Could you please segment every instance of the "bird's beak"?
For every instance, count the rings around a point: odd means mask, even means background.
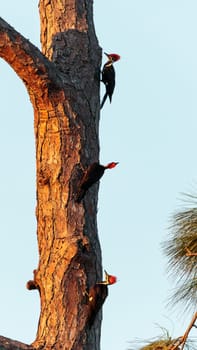
[[[110,57],[109,54],[108,55],[105,51],[104,54],[109,58]]]

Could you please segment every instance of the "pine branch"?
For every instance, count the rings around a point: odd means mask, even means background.
[[[54,63],[50,61],[42,54],[40,50],[27,39],[18,32],[5,21],[0,17],[0,57],[4,59],[14,70],[17,74],[24,82],[28,90],[32,93],[40,95],[48,85],[49,89],[55,82],[55,88],[59,90],[63,85],[57,69]]]
[[[186,256],[188,257],[197,256],[197,253],[192,253],[190,249],[186,247],[185,250],[186,248]]]
[[[183,350],[186,342],[188,338],[189,334],[191,330],[194,325],[197,318],[197,311],[193,316],[191,321],[185,332],[183,336],[179,338],[175,345],[174,344],[172,348],[169,349],[172,350],[176,350],[178,349]],[[182,346],[181,347],[181,348],[178,347]]]
[[[1,336],[0,337],[0,349],[3,350],[32,350],[34,349],[31,345],[27,345],[23,343],[13,340],[12,339]]]
[[[174,276],[177,281],[177,285],[175,291],[170,299],[174,305],[178,302],[183,302],[185,306],[185,310],[193,305],[197,306],[196,305],[197,289],[196,290],[197,283],[196,274],[197,238],[197,208],[190,208],[174,215],[171,230],[170,238],[166,241],[163,244],[164,251],[168,258],[168,266],[170,274]]]

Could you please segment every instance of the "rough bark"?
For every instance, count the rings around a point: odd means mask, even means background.
[[[12,339],[1,336],[0,337],[0,349],[3,350],[33,350],[33,347],[30,346],[20,342],[13,340]]]
[[[0,56],[6,60],[24,82],[27,88],[34,110],[34,126],[36,146],[37,204],[36,210],[38,247],[39,251],[39,266],[34,272],[34,283],[39,292],[41,301],[41,309],[37,337],[31,346],[19,347],[15,349],[37,348],[42,349],[88,349],[99,349],[100,327],[100,322],[98,318],[90,330],[87,321],[90,309],[87,293],[92,286],[101,279],[101,254],[96,221],[97,195],[98,185],[91,189],[81,204],[76,203],[75,194],[83,169],[99,158],[99,142],[98,133],[99,111],[99,74],[101,54],[94,30],[92,0],[40,0],[39,6],[41,22],[41,33],[42,53],[33,45],[4,21],[0,18]]]

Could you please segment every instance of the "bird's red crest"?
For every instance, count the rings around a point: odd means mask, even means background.
[[[108,169],[111,169],[115,167],[118,163],[119,162],[112,162],[106,165],[107,170]]]
[[[112,59],[114,63],[115,62],[117,61],[122,57],[120,55],[112,53],[110,54],[104,53],[108,56],[107,57]]]
[[[117,282],[117,277],[112,275],[109,275],[108,278],[109,284],[111,285]]]

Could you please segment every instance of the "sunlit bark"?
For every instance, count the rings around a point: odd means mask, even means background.
[[[99,349],[100,327],[99,318],[90,330],[87,323],[89,308],[87,294],[88,290],[101,278],[101,254],[97,231],[96,215],[98,186],[91,189],[81,204],[76,203],[75,194],[83,169],[99,158],[99,142],[98,133],[99,111],[99,75],[101,52],[94,32],[92,6],[92,1],[77,0],[41,0],[39,6],[41,22],[41,33],[42,53],[26,39],[1,19],[0,24],[0,57],[4,58],[26,85],[34,110],[34,126],[36,145],[37,199],[36,215],[37,219],[37,231],[39,255],[39,264],[34,274],[34,282],[41,299],[41,310],[37,336],[32,346],[33,348],[52,349]]]

